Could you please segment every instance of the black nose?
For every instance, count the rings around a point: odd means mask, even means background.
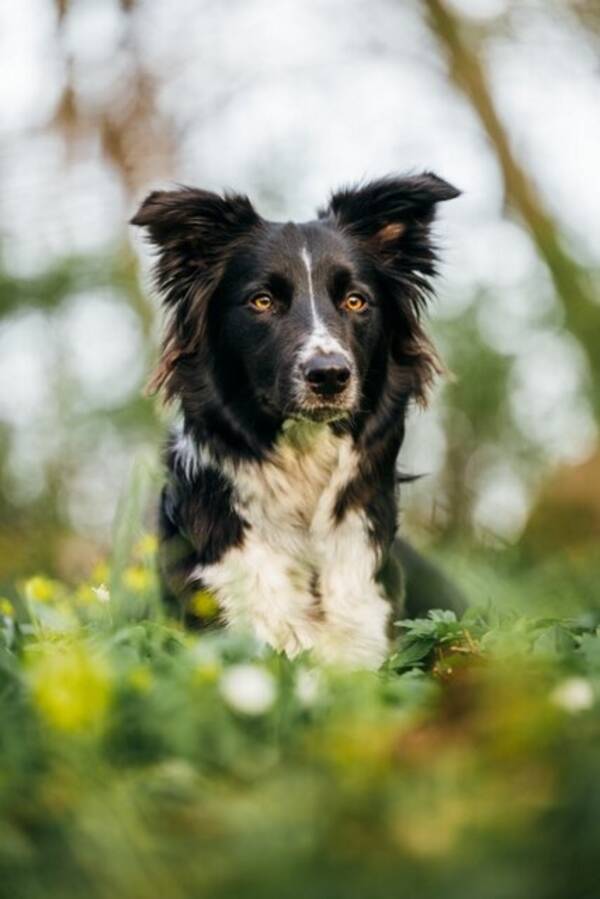
[[[332,396],[344,390],[350,380],[351,372],[346,360],[341,354],[314,355],[305,363],[303,371],[305,378],[313,392],[321,396]]]

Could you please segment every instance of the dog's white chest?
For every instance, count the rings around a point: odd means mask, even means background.
[[[357,460],[349,438],[337,438],[324,426],[296,425],[282,440],[271,463],[238,468],[232,476],[237,509],[248,525],[242,546],[229,550],[219,562],[198,572],[207,586],[216,593],[229,626],[251,629],[257,637],[289,655],[312,649],[322,661],[376,667],[384,660],[388,645],[387,628],[390,608],[375,580],[377,557],[369,539],[366,517],[355,510],[336,523],[334,506],[340,491],[356,473]]]

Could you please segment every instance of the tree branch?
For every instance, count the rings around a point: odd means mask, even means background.
[[[458,17],[451,12],[443,0],[423,0],[431,28],[448,62],[449,74],[456,85],[470,101],[495,151],[504,179],[507,206],[520,217],[529,231],[551,275],[556,291],[563,303],[565,315],[565,325],[579,341],[585,351],[596,383],[600,383],[600,309],[589,277],[568,254],[561,243],[558,227],[546,208],[527,172],[514,155],[507,133],[496,110],[481,60],[476,48],[469,41]],[[595,391],[594,400],[597,414],[600,415],[600,391]]]

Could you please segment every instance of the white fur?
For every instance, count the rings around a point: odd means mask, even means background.
[[[324,324],[318,313],[316,305],[312,275],[312,258],[306,246],[303,246],[301,250],[300,255],[305,267],[307,275],[308,289],[314,331],[322,330],[326,331]]]
[[[200,568],[194,572],[217,597],[229,626],[253,630],[257,637],[291,656],[309,648],[324,662],[376,667],[385,659],[388,644],[386,632],[390,608],[374,578],[379,559],[369,540],[367,520],[362,512],[350,511],[338,525],[333,518],[333,508],[340,490],[356,473],[358,460],[348,437],[335,437],[326,425],[304,422],[288,422],[270,462],[228,466],[227,475],[233,480],[236,510],[248,524],[242,547],[231,548],[218,563]],[[315,598],[310,586],[317,578],[320,597]]]
[[[188,481],[191,481],[198,474],[202,467],[207,467],[214,464],[213,457],[209,449],[205,446],[199,445],[193,440],[192,436],[184,431],[182,426],[180,425],[175,437],[174,448],[175,455]]]
[[[199,461],[197,448],[189,435],[182,430],[177,433],[174,442],[174,453],[181,468],[184,473],[187,480],[193,480],[199,469]]]
[[[300,353],[300,362],[305,361],[317,353],[330,354],[337,353],[349,359],[347,353],[336,339],[330,334],[317,309],[312,274],[312,258],[307,248],[303,245],[300,255],[305,267],[307,275],[308,291],[312,320],[312,330]]]

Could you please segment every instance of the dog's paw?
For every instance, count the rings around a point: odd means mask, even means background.
[[[312,648],[313,642],[308,633],[303,633],[300,629],[295,629],[285,622],[279,622],[276,628],[272,622],[255,623],[255,633],[259,640],[268,644],[277,651],[285,653],[289,658],[293,658]]]

